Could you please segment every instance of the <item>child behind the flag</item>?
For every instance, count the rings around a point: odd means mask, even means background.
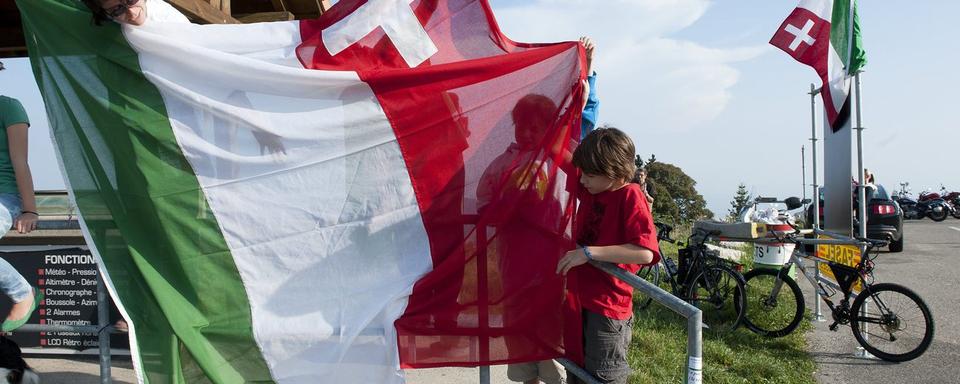
[[[548,183],[550,170],[556,168],[551,159],[557,153],[544,153],[542,146],[557,112],[557,105],[544,95],[530,94],[520,98],[511,115],[515,129],[515,141],[485,169],[478,186],[477,196],[480,209],[495,225],[497,232],[495,240],[503,291],[512,293],[511,300],[505,301],[504,318],[505,328],[518,327],[525,321],[550,321],[549,316],[524,314],[527,301],[540,295],[548,295],[554,288],[545,284],[538,284],[531,278],[544,271],[540,261],[528,256],[535,254],[550,254],[554,251],[562,252],[554,236],[546,236],[551,230],[543,230],[560,223],[562,211],[556,193],[547,190],[554,188],[563,188],[564,182]],[[507,375],[510,380],[527,384],[564,384],[566,380],[562,367],[554,360],[508,364]],[[582,136],[594,129],[598,113],[599,100],[594,88],[595,76],[591,67],[596,45],[586,36],[578,40],[585,46],[588,80],[584,82],[585,89],[581,128]],[[505,337],[506,348],[521,351],[535,350],[534,343]],[[566,152],[559,157],[569,159],[571,154]],[[556,148],[555,142],[545,147]]]
[[[552,265],[534,255],[552,255],[553,259],[564,252],[554,230],[561,221],[563,212],[556,188],[562,188],[566,183],[551,181],[559,176],[550,177],[556,167],[548,148],[556,148],[554,144],[543,144],[557,139],[548,137],[551,122],[555,119],[557,107],[550,98],[537,94],[528,94],[521,98],[515,106],[511,116],[515,126],[515,141],[485,169],[477,189],[478,210],[496,231],[491,240],[497,256],[503,295],[503,317],[504,329],[511,333],[518,329],[538,329],[533,325],[537,322],[559,320],[550,314],[531,312],[529,302],[562,291],[562,281],[555,279],[555,284],[545,284],[541,276],[550,276]],[[513,363],[507,366],[507,375],[510,380],[530,384],[534,383],[562,384],[564,380],[561,367],[551,359],[537,362]],[[512,355],[525,356],[541,354],[537,334],[504,336],[505,345]]]
[[[581,171],[580,182],[582,186],[579,196],[580,202],[576,223],[577,248],[567,252],[557,265],[557,272],[565,275],[573,269],[577,279],[577,295],[583,308],[584,369],[605,383],[626,383],[630,372],[626,356],[632,333],[632,287],[607,273],[586,264],[590,260],[610,262],[635,273],[642,265],[656,263],[660,258],[653,221],[644,193],[637,184],[629,183],[635,172],[635,148],[630,138],[617,128],[600,128],[587,135],[573,154],[573,164]],[[579,383],[575,376],[568,373],[569,383]]]

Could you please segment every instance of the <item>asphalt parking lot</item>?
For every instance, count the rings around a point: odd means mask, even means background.
[[[842,326],[835,332],[828,331],[829,321],[815,323],[815,330],[808,334],[810,351],[819,366],[815,376],[820,384],[846,383],[853,384],[896,383],[957,383],[960,372],[960,332],[957,326],[960,315],[960,306],[954,290],[960,288],[960,220],[951,217],[939,223],[927,219],[904,221],[905,246],[902,253],[892,253],[882,252],[875,261],[876,268],[875,272],[876,282],[889,282],[901,284],[917,292],[932,311],[935,323],[935,337],[931,346],[923,356],[909,362],[894,364],[875,359],[864,359],[856,356],[857,345],[849,326]],[[813,309],[812,288],[804,281],[800,286],[808,296],[807,303],[809,308]],[[824,305],[825,316],[829,317]]]

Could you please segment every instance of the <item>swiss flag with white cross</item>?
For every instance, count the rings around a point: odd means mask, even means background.
[[[827,52],[830,48],[830,22],[823,19],[809,10],[798,7],[787,17],[770,41],[770,43],[792,56],[795,60],[813,67],[820,73],[822,69],[825,74],[827,69]]]
[[[771,39],[770,43],[788,54],[796,60],[811,67],[816,71],[822,82],[821,93],[827,118],[834,130],[839,129],[848,116],[848,111],[845,107],[849,89],[843,67],[831,44],[831,21],[827,19],[832,13],[832,1],[803,0],[785,20]]]

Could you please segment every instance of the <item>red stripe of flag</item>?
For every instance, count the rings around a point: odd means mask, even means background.
[[[364,2],[340,3],[316,20],[301,22],[302,43],[296,53],[306,68],[355,71],[371,86],[394,129],[412,181],[429,241],[434,269],[416,283],[404,314],[396,323],[403,367],[470,366],[550,359],[561,356],[581,360],[580,314],[577,302],[565,287],[566,281],[554,273],[558,259],[573,246],[570,237],[576,176],[570,175],[569,156],[579,137],[584,54],[577,43],[543,45],[513,43],[501,34],[485,1],[471,0],[412,1],[411,6],[438,52],[412,69],[382,28],[377,28],[343,51],[331,56],[323,44],[320,32],[357,10]]]

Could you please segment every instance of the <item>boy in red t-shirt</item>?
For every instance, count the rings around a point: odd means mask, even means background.
[[[557,265],[557,273],[565,275],[572,270],[576,275],[578,287],[576,293],[583,308],[584,368],[603,383],[625,383],[631,371],[627,362],[627,352],[632,334],[632,287],[598,268],[582,265],[591,260],[615,263],[634,274],[642,265],[656,263],[660,259],[652,216],[644,193],[637,184],[629,183],[635,172],[635,147],[628,135],[615,128],[598,128],[584,138],[573,154],[573,164],[581,170],[580,182],[582,186],[579,196],[580,203],[576,223],[576,237],[578,248],[567,252]],[[574,375],[568,373],[568,383],[579,383]]]

